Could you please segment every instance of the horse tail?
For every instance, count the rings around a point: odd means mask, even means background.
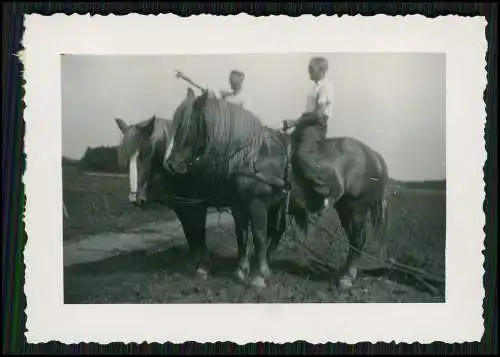
[[[389,219],[389,207],[388,203],[389,195],[389,179],[388,168],[386,164],[384,159],[379,155],[377,155],[378,163],[380,170],[378,177],[378,186],[375,194],[375,198],[370,210],[371,210],[371,217],[373,226],[377,232],[381,232],[381,230],[384,234],[387,232]]]

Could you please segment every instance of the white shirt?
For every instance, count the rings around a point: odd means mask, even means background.
[[[250,100],[246,92],[242,89],[237,94],[233,93],[223,98],[227,101],[241,106],[245,108],[249,107],[250,101]]]
[[[220,90],[211,90],[219,100],[222,98],[226,101],[240,106],[250,111],[251,111],[251,101],[247,93],[244,89],[241,90],[235,94],[234,93],[227,95],[224,99]]]
[[[324,80],[322,80],[317,83],[314,83],[313,87],[309,93],[307,97],[306,108],[306,112],[314,112],[319,104],[325,104],[324,114],[329,118],[333,117],[332,116],[333,102],[333,98],[334,92],[332,84]]]

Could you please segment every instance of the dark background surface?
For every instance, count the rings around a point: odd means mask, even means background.
[[[497,331],[497,241],[498,223],[496,219],[497,205],[497,113],[498,4],[468,2],[440,3],[320,3],[316,2],[300,3],[285,2],[281,3],[249,2],[211,4],[207,3],[129,2],[32,2],[2,3],[2,163],[2,353],[7,354],[68,354],[72,353],[91,354],[295,354],[436,354],[489,354],[498,352]],[[26,301],[23,291],[24,276],[23,249],[28,238],[24,230],[23,218],[25,201],[24,186],[21,180],[25,165],[23,142],[25,128],[23,118],[23,92],[21,74],[22,66],[14,54],[20,50],[23,30],[23,14],[35,13],[49,15],[63,12],[85,14],[126,14],[136,12],[145,14],[172,13],[183,16],[204,13],[226,15],[244,12],[254,15],[270,15],[285,14],[293,17],[303,14],[372,15],[379,14],[396,15],[419,14],[431,17],[450,14],[466,16],[486,16],[488,23],[486,34],[488,41],[487,65],[488,83],[484,96],[487,107],[487,120],[485,135],[488,160],[484,168],[487,195],[484,205],[486,220],[485,284],[486,296],[484,303],[485,333],[481,343],[454,344],[434,343],[429,345],[413,344],[374,344],[363,343],[355,345],[339,344],[312,345],[301,341],[283,345],[260,343],[240,346],[227,342],[212,344],[187,343],[182,345],[166,344],[126,344],[119,343],[107,345],[91,344],[66,345],[55,342],[43,344],[27,344],[24,335],[26,320],[25,309]]]

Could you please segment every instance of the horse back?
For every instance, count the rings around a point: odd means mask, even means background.
[[[321,162],[328,177],[334,170],[338,177],[343,179],[346,192],[354,196],[360,195],[362,193],[373,188],[385,185],[388,180],[387,166],[382,156],[367,145],[356,139],[347,137],[339,137],[335,138],[328,138],[321,144]]]

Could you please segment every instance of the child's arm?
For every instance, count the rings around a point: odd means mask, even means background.
[[[205,88],[195,83],[188,77],[183,73],[180,71],[176,71],[176,77],[184,80],[189,83],[196,88],[202,91],[203,93],[208,91],[209,92],[213,94],[216,98],[220,98],[224,99],[229,96],[232,95],[232,92],[223,90],[214,90],[210,88]]]
[[[219,92],[220,94],[223,99],[233,94],[231,93],[233,92],[222,90],[220,90]]]
[[[299,124],[306,124],[304,125],[314,124],[318,123],[324,117],[323,113],[326,105],[322,105],[316,107],[315,111],[303,113],[301,117],[299,119],[295,120],[285,120],[283,124],[285,129],[291,128],[296,126]]]
[[[196,88],[204,92],[206,91],[206,89],[199,85],[193,82],[189,77],[185,76],[182,72],[178,71],[176,71],[176,77],[179,78],[180,78],[186,81]]]

